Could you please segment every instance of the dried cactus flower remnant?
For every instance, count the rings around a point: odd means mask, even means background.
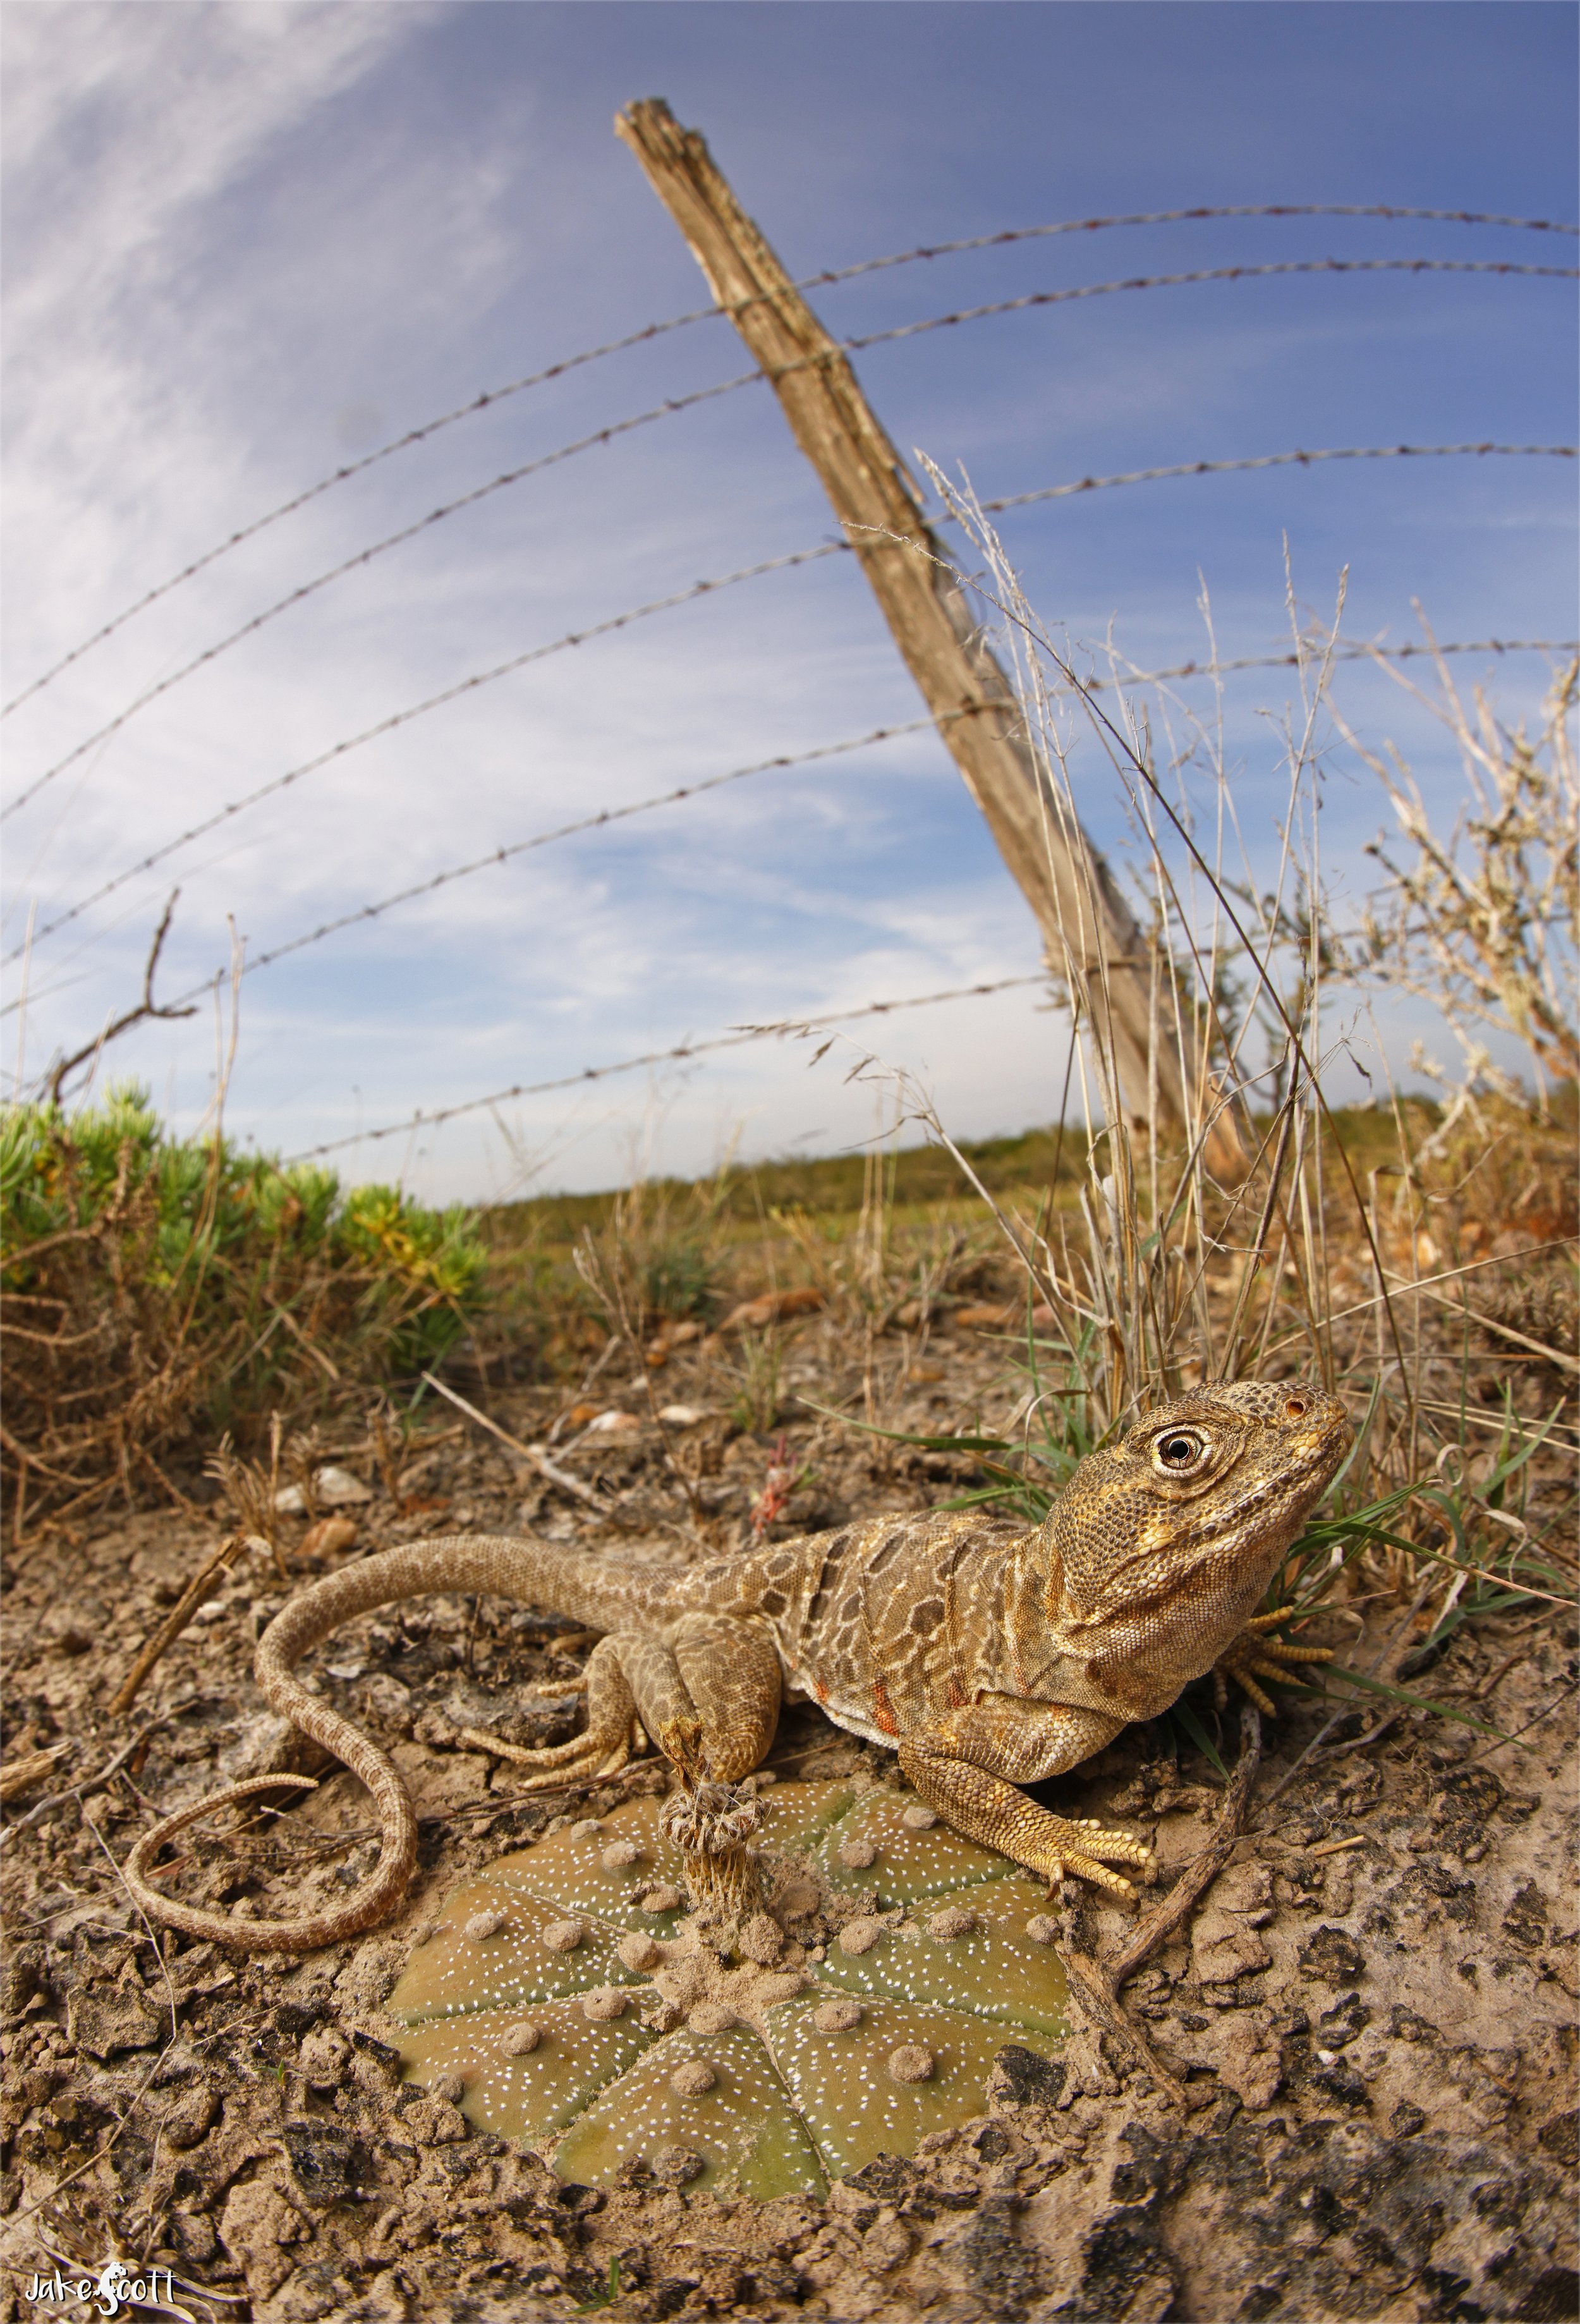
[[[417,1946],[388,2006],[410,2026],[401,2052],[408,2080],[448,2090],[474,2126],[533,2146],[566,2180],[601,2186],[638,2163],[659,2183],[756,2197],[809,2194],[882,2152],[908,2156],[929,2132],[951,2128],[983,2110],[995,2057],[1010,2039],[1046,2058],[1060,2046],[1066,1987],[1058,1956],[1026,1932],[1040,1889],[998,1858],[907,1815],[903,1793],[859,1794],[849,1783],[783,1783],[773,1787],[762,1840],[792,1884],[849,1913],[827,1871],[841,1869],[844,1828],[885,1834],[877,1910],[849,1916],[820,1964],[781,1969],[782,1934],[767,1914],[747,1923],[730,1966],[702,1946],[666,1876],[679,1861],[661,1826],[662,1802],[640,1799],[502,1859],[448,1899],[437,1929]],[[910,1925],[898,1909],[919,1888],[926,1903]],[[951,1890],[933,1886],[945,1865],[962,1877]],[[653,1904],[670,1925],[655,1937]]]

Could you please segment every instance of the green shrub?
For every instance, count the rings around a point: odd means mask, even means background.
[[[61,1511],[151,1471],[185,1440],[230,1426],[242,1434],[266,1411],[322,1404],[330,1395],[431,1366],[462,1331],[481,1299],[485,1257],[468,1213],[430,1210],[388,1186],[343,1187],[333,1172],[244,1151],[222,1139],[180,1139],[164,1129],[143,1090],[130,1084],[73,1115],[42,1103],[0,1108],[0,1286],[5,1297],[5,1470],[12,1492]]]

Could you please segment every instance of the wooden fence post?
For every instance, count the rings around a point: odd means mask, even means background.
[[[1009,868],[1038,919],[1050,971],[1091,1005],[1094,1034],[1112,1054],[1127,1111],[1180,1137],[1211,1093],[1187,1090],[1174,1027],[1152,1039],[1165,974],[1104,861],[1050,789],[1029,746],[1016,694],[981,632],[895,449],[868,405],[848,360],[810,309],[716,166],[700,133],[682,129],[663,100],[646,99],[615,118],[616,133],[633,152],[691,248],[719,305],[726,309],[776,392],[798,444],[818,471],[906,662]],[[1208,1163],[1228,1175],[1243,1176],[1239,1137],[1226,1116],[1207,1142]]]

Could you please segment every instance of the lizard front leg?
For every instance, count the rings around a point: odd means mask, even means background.
[[[991,1694],[974,1705],[937,1717],[905,1736],[899,1747],[900,1765],[919,1794],[957,1831],[1042,1875],[1057,1891],[1067,1873],[1124,1895],[1133,1894],[1131,1882],[1106,1868],[1104,1858],[1146,1867],[1152,1854],[1147,1845],[1124,1833],[1105,1831],[1090,1820],[1071,1821],[1051,1814],[1016,1787],[1067,1771],[1104,1747],[1125,1723],[1086,1709]]]
[[[1298,1611],[1294,1606],[1286,1605],[1251,1618],[1215,1661],[1212,1671],[1216,1707],[1222,1711],[1227,1701],[1227,1680],[1234,1678],[1262,1714],[1276,1717],[1279,1706],[1258,1683],[1258,1678],[1286,1680],[1301,1665],[1333,1661],[1335,1649],[1290,1644],[1270,1634]]]

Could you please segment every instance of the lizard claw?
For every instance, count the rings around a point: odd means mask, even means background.
[[[1125,1833],[1105,1830],[1094,1819],[1069,1820],[1054,1819],[1058,1828],[1034,1868],[1049,1882],[1049,1896],[1058,1896],[1066,1877],[1073,1877],[1127,1898],[1136,1894],[1132,1882],[1109,1868],[1104,1858],[1124,1863],[1146,1872],[1151,1868],[1152,1851],[1147,1843]]]
[[[1289,1667],[1332,1661],[1335,1649],[1290,1644],[1272,1634],[1279,1624],[1291,1617],[1298,1609],[1287,1605],[1252,1618],[1213,1665],[1215,1707],[1221,1711],[1227,1702],[1227,1682],[1233,1678],[1263,1715],[1276,1716],[1280,1706],[1258,1683],[1260,1677],[1276,1681],[1291,1675]]]

